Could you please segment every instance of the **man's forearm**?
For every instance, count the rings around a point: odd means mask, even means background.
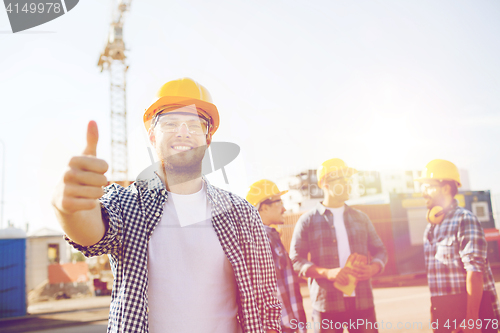
[[[479,272],[467,271],[466,281],[467,299],[467,319],[478,319],[478,314],[483,292],[483,273]]]
[[[106,226],[103,221],[101,213],[101,209],[98,203],[96,207],[90,210],[84,210],[71,214],[63,214],[55,207],[56,216],[61,226],[68,237],[76,243],[83,246],[88,246],[93,245],[100,241],[106,232]]]
[[[310,266],[305,273],[306,278],[307,277],[314,278],[327,278],[327,275],[328,269],[326,268],[319,267],[315,265],[311,266]]]
[[[326,279],[333,282],[338,282],[344,285],[349,283],[348,274],[352,274],[351,269],[346,267],[341,268],[339,267],[330,269],[326,268],[320,267],[314,265],[309,267],[305,274],[306,277],[314,278],[318,279],[323,278],[321,279]]]

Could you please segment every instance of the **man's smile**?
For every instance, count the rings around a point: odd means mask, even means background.
[[[194,143],[189,141],[183,140],[176,140],[169,144],[169,146],[173,151],[178,152],[184,152],[192,150],[198,146]]]
[[[171,148],[177,151],[187,151],[192,149],[194,148],[190,146],[180,145],[174,145],[176,146],[171,146]]]

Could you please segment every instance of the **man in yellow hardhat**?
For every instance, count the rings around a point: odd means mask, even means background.
[[[87,146],[82,156],[73,157],[53,197],[53,206],[70,243],[87,256],[109,254],[114,276],[108,332],[140,333],[153,332],[191,333],[196,332],[234,333],[239,332],[268,333],[280,331],[281,321],[280,303],[276,296],[276,275],[266,233],[256,210],[246,200],[213,186],[201,175],[203,155],[219,125],[219,115],[207,89],[192,79],[185,78],[168,82],[162,86],[155,101],[145,110],[144,124],[161,165],[149,178],[139,179],[127,188],[114,184],[102,189],[107,183],[106,177],[107,163],[95,157],[98,138],[96,122],[89,122],[87,134]]]
[[[446,160],[436,159],[427,164],[422,173],[421,177],[417,179],[422,185],[422,192],[428,209],[427,216],[428,223],[424,236],[424,250],[427,269],[428,282],[431,294],[431,317],[434,331],[439,332],[450,331],[459,331],[465,326],[470,331],[497,332],[499,315],[499,306],[492,272],[487,259],[488,248],[483,229],[477,218],[469,211],[459,206],[455,197],[461,184],[459,172],[454,164]]]
[[[299,329],[299,323],[306,323],[306,317],[303,306],[299,279],[293,268],[287,252],[281,241],[278,231],[271,226],[284,224],[284,215],[285,210],[281,196],[289,191],[280,191],[275,183],[269,180],[263,179],[252,184],[247,194],[246,199],[258,210],[268,236],[276,270],[278,291],[278,297],[282,304],[282,332],[287,333],[297,332],[304,333],[308,332],[306,328]]]
[[[382,271],[387,260],[387,252],[367,215],[346,205],[350,192],[350,177],[358,171],[349,167],[341,159],[335,158],[324,162],[317,170],[318,186],[324,190],[324,200],[313,209],[302,215],[295,226],[290,249],[290,257],[299,276],[309,278],[310,296],[313,303],[313,324],[314,332],[343,332],[343,323],[347,323],[346,328],[351,332],[376,332],[378,328],[375,313],[370,278]],[[337,288],[347,291],[342,285],[354,289],[352,294],[346,294]],[[358,263],[349,264],[355,256],[363,259]],[[364,262],[371,256],[371,262]]]

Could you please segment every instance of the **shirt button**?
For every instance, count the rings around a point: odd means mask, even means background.
[[[155,215],[157,217],[161,214],[158,212],[156,212]]]

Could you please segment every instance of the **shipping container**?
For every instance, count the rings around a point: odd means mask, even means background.
[[[12,228],[8,228],[0,230],[0,318],[6,318],[24,316],[26,315],[26,288],[25,284],[26,242],[26,236],[23,230]]]

